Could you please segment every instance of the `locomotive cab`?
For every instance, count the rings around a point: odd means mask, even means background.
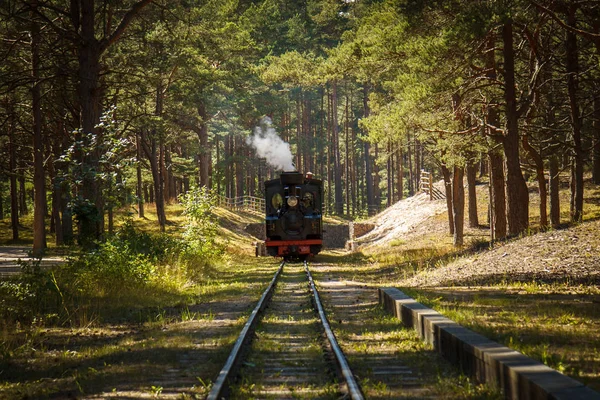
[[[312,174],[304,175],[298,172],[283,172],[279,178],[265,182],[266,205],[265,221],[266,225],[266,239],[265,243],[267,250],[270,255],[282,257],[286,259],[303,259],[310,255],[316,255],[322,248],[322,181],[312,178]]]

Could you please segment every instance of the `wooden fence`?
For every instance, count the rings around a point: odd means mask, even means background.
[[[445,199],[445,194],[434,186],[433,177],[431,173],[421,169],[420,180],[420,190],[423,192],[428,194],[431,200],[440,200]]]
[[[242,197],[228,198],[224,196],[218,195],[218,205],[224,207],[228,208],[232,210],[238,210],[249,211],[263,214],[265,210],[265,202],[264,198],[261,198],[247,195]]]

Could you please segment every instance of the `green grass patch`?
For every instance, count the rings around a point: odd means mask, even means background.
[[[486,287],[420,290],[412,289],[402,289],[418,301],[440,312],[456,322],[537,360],[588,385],[595,390],[600,390],[600,323],[600,310],[597,305],[600,301],[600,290],[596,287],[573,287],[569,285],[526,283],[512,286],[502,285]]]

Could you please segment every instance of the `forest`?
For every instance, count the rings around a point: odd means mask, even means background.
[[[585,175],[600,184],[600,5],[597,1],[575,0],[438,1],[434,0],[176,0],[7,0],[0,2],[0,219],[10,218],[13,240],[19,240],[21,217],[33,212],[33,254],[42,254],[47,245],[47,232],[55,233],[56,245],[76,243],[88,248],[114,230],[114,211],[130,207],[143,218],[146,204],[154,203],[162,231],[168,223],[164,207],[197,186],[228,198],[250,195],[260,197],[264,180],[277,176],[278,169],[257,155],[247,139],[268,115],[277,134],[290,145],[295,168],[324,179],[327,213],[353,218],[369,215],[419,190],[420,170],[444,179],[450,220],[455,243],[460,246],[466,209],[469,223],[477,225],[475,183],[484,175],[490,182],[489,225],[493,240],[525,233],[530,225],[529,183],[540,192],[540,228],[560,225],[559,176],[569,176],[571,222],[582,220]],[[465,186],[471,195],[465,206]]]

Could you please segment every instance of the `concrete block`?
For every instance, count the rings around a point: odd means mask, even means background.
[[[462,326],[417,302],[396,288],[379,288],[379,300],[386,310],[401,320],[403,324],[416,330],[424,341],[431,344],[446,359],[480,382],[485,382],[502,390],[508,399],[545,400],[564,400],[568,399],[579,400],[600,400],[600,394],[586,387],[581,383],[558,372],[541,363],[505,346],[499,344]]]
[[[563,389],[558,391],[553,392],[549,395],[551,400],[600,400],[600,393],[597,392],[585,386],[580,387]]]

